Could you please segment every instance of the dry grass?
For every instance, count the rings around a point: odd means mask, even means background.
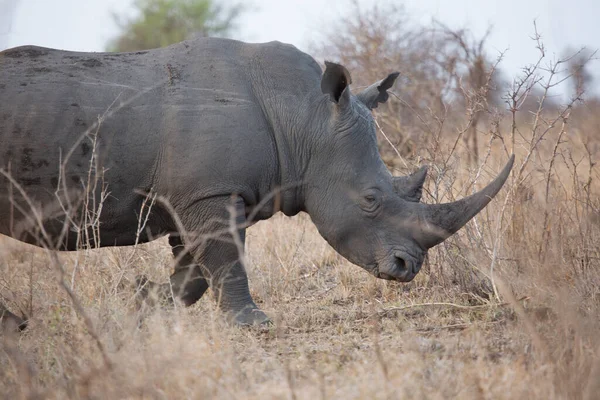
[[[596,261],[586,269],[575,270],[558,259],[517,275],[507,260],[502,278],[525,300],[511,305],[512,296],[504,294],[508,304],[482,300],[479,294],[464,292],[461,283],[439,281],[440,270],[451,266],[432,265],[412,283],[404,285],[375,279],[339,257],[320,237],[306,215],[291,219],[279,216],[249,229],[248,246],[249,272],[254,299],[277,321],[270,330],[241,329],[225,325],[209,297],[190,308],[159,311],[138,326],[131,283],[135,274],[144,273],[159,281],[167,281],[171,256],[165,240],[137,247],[60,254],[71,284],[104,346],[109,361],[108,366],[66,293],[60,288],[45,251],[6,239],[1,240],[3,293],[12,293],[11,309],[26,308],[32,288],[33,312],[30,327],[21,337],[5,337],[1,359],[0,391],[8,398],[340,398],[595,398],[599,376],[598,340],[600,279]],[[477,249],[466,249],[476,259]]]

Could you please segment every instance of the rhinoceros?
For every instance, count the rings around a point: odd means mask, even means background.
[[[73,52],[33,46],[16,47],[0,53],[0,233],[24,242],[56,250],[80,250],[82,243],[92,247],[125,246],[146,242],[167,235],[175,257],[175,267],[169,283],[160,285],[146,280],[145,285],[170,293],[187,306],[199,300],[210,285],[224,314],[236,324],[249,325],[267,322],[268,318],[255,304],[249,292],[247,275],[240,259],[247,226],[281,211],[288,217],[306,211],[325,240],[342,256],[379,278],[407,282],[418,274],[428,249],[445,240],[481,211],[500,190],[512,168],[514,155],[488,187],[459,201],[443,204],[420,203],[426,168],[405,177],[393,177],[379,156],[372,110],[388,99],[388,93],[399,73],[392,73],[354,95],[350,90],[351,75],[343,65],[326,61],[324,72],[313,58],[291,45],[276,42],[252,44],[227,39],[197,38],[163,48],[129,53],[97,53]],[[6,316],[17,318],[0,306]]]

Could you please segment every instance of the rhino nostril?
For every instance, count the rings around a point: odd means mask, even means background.
[[[396,265],[399,271],[405,271],[406,269],[406,264],[405,260],[397,255],[395,255]]]

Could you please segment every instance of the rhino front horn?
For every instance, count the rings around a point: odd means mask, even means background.
[[[480,191],[472,195],[455,202],[440,204],[418,204],[419,209],[419,231],[416,237],[417,241],[425,248],[430,248],[442,242],[457,231],[484,208],[499,191],[502,187],[509,175],[514,163],[514,155],[512,155],[500,174],[493,181]]]

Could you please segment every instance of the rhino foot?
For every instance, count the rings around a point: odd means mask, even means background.
[[[28,324],[28,318],[24,316],[23,318],[16,315],[7,310],[0,302],[0,324],[2,331],[7,332],[22,332],[27,328]]]
[[[160,284],[150,281],[144,276],[138,276],[135,281],[136,293],[138,307],[142,310],[146,310],[158,307],[172,306],[174,302],[170,285],[168,283],[164,284]],[[267,327],[273,324],[267,315],[263,312],[252,302],[244,307],[239,311],[226,311],[228,321],[236,326],[245,327]]]
[[[267,327],[273,324],[267,315],[255,306],[248,306],[237,312],[229,312],[230,318],[230,322],[238,326],[246,327],[250,326],[254,326]]]

